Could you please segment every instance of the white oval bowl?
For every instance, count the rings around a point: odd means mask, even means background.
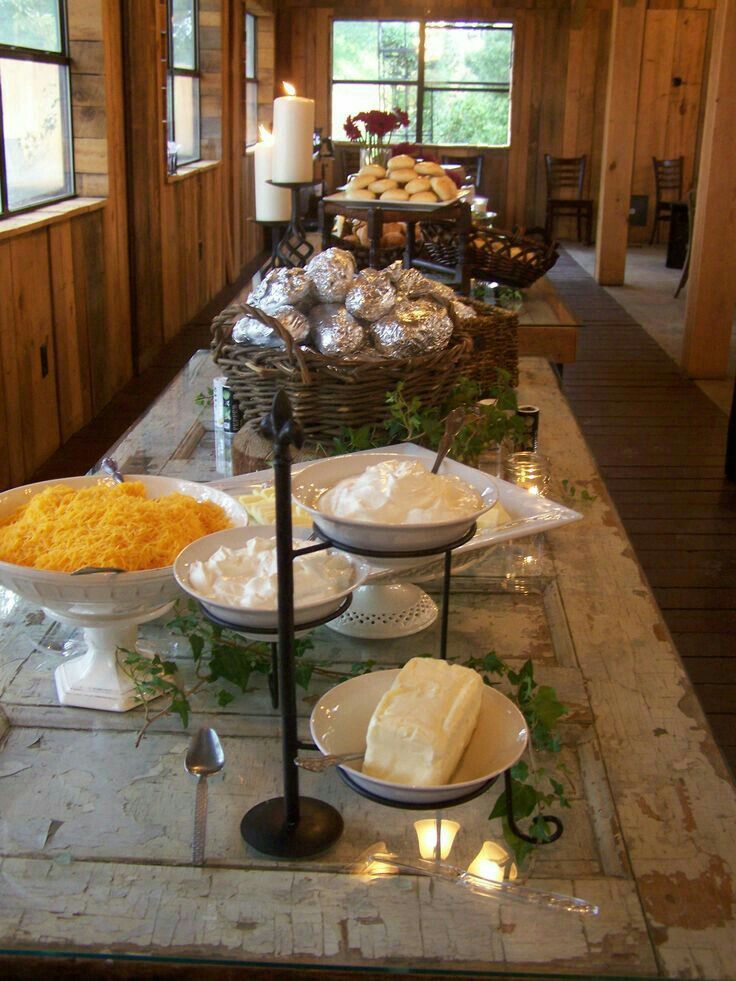
[[[128,617],[168,604],[180,594],[170,566],[145,571],[78,575],[37,569],[0,561],[0,584],[32,603],[39,604],[57,615],[86,619]],[[142,482],[150,498],[159,498],[177,492],[187,495],[200,502],[209,501],[219,505],[234,525],[245,525],[248,514],[234,498],[222,491],[208,485],[172,477],[145,475],[126,475],[126,480]],[[99,475],[60,478],[17,487],[0,494],[0,521],[16,510],[45,488],[60,484],[76,488],[112,483],[112,477]]]
[[[219,547],[243,548],[251,538],[273,538],[276,533],[275,526],[256,526],[243,528],[235,528],[211,534],[189,545],[179,554],[174,564],[174,575],[182,589],[199,602],[209,611],[222,620],[239,626],[276,631],[278,624],[278,609],[246,608],[222,604],[203,594],[191,585],[189,574],[192,563],[196,561],[206,562]],[[348,588],[322,599],[294,605],[294,627],[298,629],[313,621],[321,619],[338,610],[346,596],[363,583],[368,573],[367,566],[346,555],[353,569],[353,580]],[[310,533],[308,529],[293,528],[293,537],[306,539]]]
[[[479,719],[469,743],[449,784],[425,787],[393,783],[363,774],[360,761],[341,765],[354,783],[372,794],[397,803],[425,805],[447,803],[467,796],[515,763],[526,748],[528,731],[525,719],[515,704],[494,688],[484,685]],[[365,750],[368,725],[378,703],[398,675],[398,668],[373,672],[350,679],[327,692],[314,707],[310,720],[310,732],[322,754],[337,754]]]
[[[317,526],[332,540],[345,547],[378,552],[409,552],[440,548],[460,540],[480,516],[494,506],[499,497],[494,479],[478,470],[471,471],[462,479],[476,490],[482,498],[483,506],[475,511],[446,521],[417,524],[402,524],[360,521],[332,516],[319,509],[318,502],[322,494],[346,478],[358,475],[368,467],[386,461],[424,460],[403,454],[379,452],[347,455],[314,462],[292,476],[292,495],[299,505],[309,512]],[[439,469],[439,474],[452,474],[444,462]]]

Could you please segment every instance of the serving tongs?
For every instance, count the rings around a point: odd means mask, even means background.
[[[585,915],[599,915],[599,907],[577,897],[540,890],[512,881],[497,881],[471,873],[465,869],[447,863],[420,859],[408,858],[387,852],[375,851],[366,858],[366,872],[372,875],[391,874],[389,870],[382,870],[380,866],[390,866],[400,871],[417,873],[439,880],[462,886],[477,895],[531,905],[542,908]],[[371,868],[372,863],[379,863],[375,869]]]

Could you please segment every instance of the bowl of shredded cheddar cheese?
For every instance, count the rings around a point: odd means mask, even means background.
[[[19,487],[0,494],[0,584],[28,600],[63,616],[93,620],[97,616],[121,617],[162,606],[177,597],[178,589],[171,569],[176,555],[191,542],[216,531],[247,524],[247,513],[233,497],[210,486],[176,478],[156,476],[127,476],[122,485],[101,474],[46,481]],[[73,576],[74,571],[90,567],[123,570]]]

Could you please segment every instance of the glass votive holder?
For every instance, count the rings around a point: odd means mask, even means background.
[[[516,879],[518,874],[517,866],[508,851],[498,843],[493,841],[485,841],[480,851],[468,867],[468,873],[499,882]]]
[[[445,860],[451,851],[456,835],[460,828],[460,824],[454,820],[430,818],[414,822],[414,827],[417,835],[420,853],[422,859],[433,860],[438,859]],[[439,832],[439,850],[438,846],[438,830]]]
[[[534,494],[543,495],[547,492],[550,484],[551,475],[550,460],[545,456],[536,452],[522,451],[511,454],[506,460],[504,466],[504,475],[506,480]]]

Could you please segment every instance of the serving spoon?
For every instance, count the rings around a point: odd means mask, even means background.
[[[195,805],[195,818],[192,851],[192,861],[195,866],[204,864],[207,809],[207,777],[216,773],[225,765],[224,752],[216,731],[209,727],[202,727],[193,737],[187,752],[185,763],[187,771],[198,778]]]
[[[114,480],[115,483],[124,483],[124,477],[120,471],[116,461],[113,457],[105,456],[100,463],[100,469]]]
[[[449,412],[445,419],[445,428],[439,444],[434,462],[431,469],[431,474],[437,474],[440,466],[452,445],[454,438],[466,422],[478,417],[480,413],[478,407],[459,406]]]

